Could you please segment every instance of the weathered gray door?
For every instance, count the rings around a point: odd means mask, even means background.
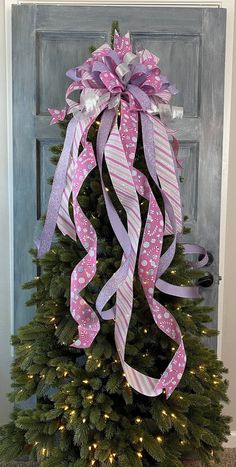
[[[47,111],[47,107],[60,108],[64,107],[64,95],[69,82],[65,76],[66,70],[81,63],[87,58],[89,45],[98,46],[109,39],[112,20],[119,20],[122,33],[130,30],[135,47],[141,45],[149,49],[159,56],[162,73],[167,75],[180,91],[172,103],[184,106],[184,118],[173,125],[180,129],[181,155],[185,160],[182,187],[184,210],[189,219],[188,223],[192,229],[191,240],[205,246],[214,255],[214,263],[209,268],[214,277],[214,285],[209,289],[203,290],[207,303],[212,304],[216,307],[214,326],[217,320],[217,300],[219,269],[219,234],[223,109],[225,30],[225,10],[217,8],[204,9],[196,8],[130,7],[124,8],[112,7],[58,6],[46,5],[13,5],[13,73],[14,179],[15,313],[15,328],[28,321],[33,312],[24,305],[28,293],[21,290],[21,285],[37,274],[28,251],[32,247],[37,221],[46,210],[49,191],[47,180],[54,170],[49,161],[49,146],[60,141],[58,129],[54,126],[49,126],[50,118]]]

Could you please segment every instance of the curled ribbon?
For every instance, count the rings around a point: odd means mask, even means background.
[[[177,90],[160,71],[157,65],[159,59],[146,49],[133,54],[129,33],[121,36],[115,31],[114,40],[114,50],[107,44],[103,44],[81,65],[68,71],[67,75],[73,80],[66,93],[66,107],[60,111],[48,109],[52,116],[52,124],[64,119],[66,115],[72,114],[67,130],[64,146],[55,172],[45,224],[38,246],[38,257],[42,256],[49,250],[56,224],[63,234],[70,236],[74,241],[78,237],[87,253],[72,271],[70,308],[71,313],[78,325],[78,338],[70,345],[77,348],[89,348],[100,329],[99,313],[102,319],[114,319],[116,347],[128,382],[135,390],[146,396],[156,396],[164,391],[169,398],[182,377],[186,363],[186,355],[179,325],[169,311],[154,298],[155,286],[162,292],[184,298],[199,298],[198,287],[183,287],[169,284],[160,278],[170,265],[175,255],[177,241],[181,241],[183,226],[182,204],[180,195],[179,178],[182,162],[178,160],[179,145],[174,131],[167,127],[167,119],[182,117],[182,108],[171,107],[169,103],[172,96]],[[125,362],[125,348],[133,304],[133,286],[135,266],[137,262],[139,278],[154,320],[158,328],[177,343],[178,347],[168,366],[159,379],[143,374]],[[95,306],[97,313],[81,296],[81,292],[96,275],[97,239],[95,230],[81,209],[77,198],[83,183],[96,165],[98,166],[107,213],[114,232],[123,250],[121,265],[103,287],[97,298]],[[144,154],[148,170],[163,198],[165,212],[163,216],[146,176],[134,166],[138,134],[138,117],[140,113]],[[127,219],[127,230],[124,226],[107,192],[103,181],[102,168],[104,158],[114,190],[126,213]],[[197,245],[183,244],[185,254],[202,254],[202,260],[191,264],[195,267],[203,267],[208,261],[207,252]],[[101,117],[97,138],[96,154],[87,139],[88,130],[100,113]],[[141,217],[138,194],[148,201],[148,211],[139,252],[141,230]],[[164,235],[172,235],[172,242],[167,250],[161,255]],[[103,310],[110,299],[116,293],[116,303],[110,310]],[[70,93],[80,90],[79,102],[69,99]],[[69,215],[69,199],[72,193],[74,222]],[[118,118],[118,110],[120,114],[120,124]],[[79,154],[80,144],[83,149]]]

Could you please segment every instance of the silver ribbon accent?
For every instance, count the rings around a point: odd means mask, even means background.
[[[116,73],[123,82],[125,84],[127,84],[131,76],[131,71],[126,63],[123,62],[117,66],[115,70]]]
[[[157,106],[152,100],[151,103],[151,107],[148,111],[148,113],[153,115],[158,114],[160,115],[161,119],[162,120],[166,122],[176,119],[182,119],[183,117],[183,107],[174,106],[170,106],[169,104],[160,103],[159,102]]]
[[[82,92],[80,96],[80,104],[74,108],[73,114],[75,115],[79,112],[81,112],[86,115],[89,116],[93,115],[97,108],[110,100],[110,92],[105,92],[105,93],[101,95],[97,94],[94,90],[90,89],[91,90],[85,90],[85,92]]]
[[[175,119],[182,119],[183,117],[183,107],[173,106],[172,107],[172,118]]]
[[[135,54],[131,52],[127,52],[124,56],[123,58],[123,62],[116,67],[115,71],[116,73],[123,82],[125,84],[127,84],[130,78],[132,73],[129,67],[129,66],[139,63],[139,57]]]
[[[132,65],[140,62],[139,57],[135,54],[131,52],[127,52],[124,56],[123,59],[124,63],[126,63],[128,65]]]

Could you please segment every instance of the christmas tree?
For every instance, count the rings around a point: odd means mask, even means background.
[[[31,252],[41,274],[23,287],[35,289],[27,305],[36,307],[35,316],[29,324],[22,326],[12,338],[12,343],[15,347],[15,359],[12,365],[12,391],[8,398],[15,403],[11,422],[0,429],[0,459],[7,461],[25,456],[38,462],[41,467],[76,467],[95,466],[149,467],[153,466],[176,467],[183,465],[183,460],[190,455],[198,456],[205,465],[218,461],[223,442],[228,441],[230,417],[222,414],[223,403],[227,403],[227,381],[224,375],[227,371],[214,352],[204,344],[203,338],[217,335],[217,331],[209,328],[211,309],[200,299],[177,298],[155,290],[155,298],[172,313],[182,330],[187,357],[186,369],[182,378],[172,395],[167,400],[164,392],[159,397],[146,397],[134,390],[126,380],[114,342],[114,320],[101,321],[101,329],[90,348],[84,350],[69,347],[77,335],[77,325],[70,313],[70,277],[75,266],[84,256],[85,250],[79,241],[75,242],[57,230],[55,242],[49,252],[39,260],[35,250]],[[134,308],[128,334],[126,349],[126,362],[141,372],[159,378],[167,366],[176,350],[176,343],[160,330],[153,321],[141,284],[136,273],[134,283]],[[81,296],[93,307],[97,296],[104,284],[120,266],[122,250],[115,236],[108,218],[101,186],[99,171],[96,167],[88,176],[78,197],[80,205],[98,234],[98,258],[96,275],[86,288],[81,292]],[[173,262],[161,278],[175,285],[192,285],[205,273],[191,267],[184,256],[182,244],[178,244]],[[162,198],[150,177],[143,156],[143,142],[140,130],[134,166],[145,174],[163,210]],[[114,191],[108,171],[104,166],[104,183],[115,207],[125,226],[126,214]],[[88,139],[94,147],[100,122],[100,116],[89,130]],[[63,145],[51,147],[53,164],[57,164]],[[140,196],[142,220],[147,216],[148,202]],[[164,238],[163,252],[168,248],[172,240],[171,235]],[[21,402],[33,397],[30,409],[22,408]],[[68,116],[60,125],[64,136],[69,120]],[[110,301],[110,306],[115,304],[114,296]],[[72,201],[70,214],[73,218]]]

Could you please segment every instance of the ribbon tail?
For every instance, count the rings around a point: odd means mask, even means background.
[[[97,238],[96,233],[92,225],[88,220],[82,210],[77,199],[81,187],[87,176],[96,165],[96,161],[91,143],[87,143],[84,149],[75,163],[73,182],[72,186],[73,200],[74,216],[77,234],[83,246],[87,252],[86,256],[75,266],[71,276],[71,293],[70,308],[72,316],[78,324],[79,338],[70,346],[74,347],[85,348],[89,348],[100,329],[100,323],[98,317],[91,307],[80,295],[81,291],[86,287],[93,278],[96,272]]]
[[[72,190],[73,168],[74,163],[72,159],[70,160],[68,169],[66,181],[66,185],[63,192],[62,199],[58,215],[57,226],[64,236],[67,235],[73,240],[76,241],[76,230],[74,224],[71,219],[69,212],[69,201]]]
[[[119,286],[127,277],[130,265],[131,247],[130,239],[120,219],[118,214],[115,209],[107,192],[103,181],[102,174],[103,155],[106,144],[113,125],[113,121],[115,116],[115,112],[113,108],[110,110],[105,110],[102,116],[97,137],[97,160],[100,173],[101,182],[104,198],[109,219],[114,232],[124,252],[121,266],[112,276],[103,287],[98,296],[96,302],[96,309],[105,320],[109,316],[115,317],[115,310],[112,309],[103,311],[103,309],[108,301],[117,290]]]
[[[49,251],[54,233],[57,221],[63,193],[64,188],[66,180],[67,168],[68,167],[72,144],[77,123],[77,119],[73,118],[68,125],[66,136],[62,152],[59,160],[57,165],[53,181],[51,193],[49,200],[47,213],[45,222],[42,234],[40,239],[38,243],[38,257],[41,258],[45,253]]]
[[[161,389],[165,389],[167,399],[174,390],[182,376],[186,362],[186,355],[180,329],[178,324],[170,312],[162,305],[154,299],[154,289],[156,285],[156,276],[160,275],[160,265],[162,269],[161,273],[163,273],[169,265],[175,255],[177,232],[176,219],[171,201],[164,190],[160,186],[159,188],[164,200],[164,204],[173,228],[174,239],[170,247],[164,255],[160,256],[162,243],[156,236],[157,230],[161,239],[163,238],[163,229],[165,228],[161,212],[157,205],[155,198],[151,196],[151,190],[149,186],[149,192],[147,191],[146,195],[149,199],[149,208],[154,215],[152,214],[153,223],[148,222],[148,216],[144,231],[139,260],[139,272],[144,291],[155,321],[157,325],[161,330],[178,344],[178,348],[171,361],[160,379],[156,381],[154,392],[158,393]],[[152,120],[146,115],[142,113],[141,118],[143,138],[143,144],[147,166],[155,183],[159,185],[156,170],[156,149],[154,139],[154,130],[152,124]],[[150,240],[153,237],[153,247]],[[155,254],[152,248],[155,248]],[[148,254],[145,252],[148,248]]]
[[[184,254],[194,254],[201,255],[202,257],[202,259],[197,261],[191,261],[189,262],[192,268],[202,268],[208,264],[209,260],[208,254],[205,248],[200,246],[201,245],[196,244],[182,243],[182,245],[184,249]]]

